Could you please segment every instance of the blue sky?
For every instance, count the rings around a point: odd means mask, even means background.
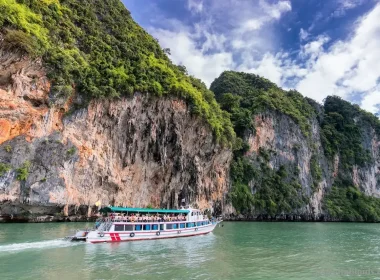
[[[135,20],[160,42],[162,47],[171,49],[171,58],[175,63],[185,65],[189,73],[201,79],[208,85],[224,70],[235,70],[258,74],[271,80],[286,89],[295,88],[303,94],[321,102],[328,95],[338,95],[357,104],[374,113],[378,112],[380,107],[380,0],[161,0],[122,0]]]

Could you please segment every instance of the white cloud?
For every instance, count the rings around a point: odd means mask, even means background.
[[[292,87],[304,94],[320,102],[328,95],[337,95],[347,99],[354,95],[362,100],[360,105],[365,109],[374,113],[378,111],[380,106],[380,27],[380,3],[375,8],[356,22],[354,30],[347,40],[334,42],[329,47],[330,38],[322,35],[307,43],[302,45],[297,59],[290,60],[287,53],[278,53],[274,55],[268,52],[258,61],[243,62],[243,65],[238,65],[237,69],[262,75],[284,87]],[[247,68],[243,66],[250,64]]]
[[[288,1],[280,1],[274,4],[268,4],[265,0],[260,0],[257,9],[261,12],[259,13],[252,14],[253,18],[251,17],[247,18],[246,20],[242,22],[240,29],[239,29],[241,33],[258,30],[262,28],[265,24],[270,22],[274,20],[279,20],[284,13],[291,11],[291,3]]]
[[[202,79],[208,85],[222,72],[234,68],[234,64],[232,54],[227,52],[218,52],[211,54],[205,54],[203,50],[197,47],[195,41],[190,33],[183,31],[179,32],[179,33],[161,29],[153,30],[152,31],[159,40],[162,45],[171,48],[171,57],[174,63],[185,65],[189,73]]]
[[[273,45],[268,27],[271,23],[279,20],[283,14],[291,10],[291,5],[289,1],[279,1],[273,4],[270,4],[263,0],[255,1],[241,1],[238,6],[234,0],[211,0],[202,2],[198,0],[188,0],[188,9],[192,12],[196,13],[200,20],[192,25],[186,26],[175,20],[165,20],[166,28],[150,28],[149,31],[154,37],[158,38],[160,43],[163,47],[171,49],[171,58],[176,63],[185,65],[189,73],[202,79],[208,86],[223,70],[236,69],[236,64],[234,61],[235,56],[239,51],[242,58],[244,53],[249,53],[250,60],[260,56],[263,51],[271,50]],[[263,73],[269,73],[270,65],[270,56],[268,56],[268,65],[264,65],[260,68]],[[228,30],[220,30],[219,27],[225,24],[229,26]],[[223,24],[218,23],[223,20]]]
[[[368,92],[364,97],[361,103],[361,106],[367,110],[374,113],[379,112],[380,102],[380,87],[378,87],[372,91]]]
[[[198,13],[202,12],[203,8],[203,1],[201,0],[188,0],[188,9],[193,12]]]
[[[379,99],[374,98],[375,92],[374,88],[378,85],[378,81],[380,76],[380,39],[380,3],[370,13],[363,17],[357,22],[355,30],[350,38],[345,41],[339,41],[335,43],[327,50],[321,50],[323,44],[315,42],[315,48],[309,48],[309,53],[311,53],[311,65],[305,78],[297,84],[297,89],[301,92],[320,101],[328,95],[336,94],[346,98],[353,94],[360,94],[363,98],[362,106],[366,109],[374,112],[375,104],[369,105],[368,100],[374,101]]]
[[[304,41],[308,38],[309,34],[307,31],[302,28],[300,30],[299,36],[301,41]]]
[[[188,6],[192,11],[196,11],[199,21],[195,24],[186,27],[178,21],[167,20],[168,27],[149,29],[153,36],[158,38],[163,47],[169,47],[172,53],[171,57],[176,64],[185,64],[189,73],[202,79],[208,85],[225,70],[235,70],[259,74],[285,88],[295,88],[303,94],[321,102],[327,95],[338,95],[346,99],[352,96],[359,97],[362,107],[372,112],[378,112],[380,101],[380,4],[374,7],[369,13],[358,19],[351,29],[352,33],[344,40],[335,41],[326,35],[313,36],[309,33],[312,29],[300,29],[300,47],[297,55],[277,48],[276,32],[272,27],[274,22],[280,21],[281,17],[291,10],[291,5],[289,1],[280,1],[270,4],[264,0],[252,1],[241,1],[238,6],[234,0],[209,0],[204,2],[192,0]],[[358,0],[339,1],[342,10],[352,9],[363,3]]]
[[[353,9],[359,6],[364,4],[367,1],[373,1],[371,0],[338,0],[337,3],[337,8],[332,12],[331,17],[341,17],[345,15],[347,10]]]
[[[290,1],[280,1],[275,4],[268,4],[268,3],[264,1],[260,1],[261,5],[266,12],[267,10],[269,17],[275,19],[279,20],[283,13],[290,11],[291,11],[291,5]]]

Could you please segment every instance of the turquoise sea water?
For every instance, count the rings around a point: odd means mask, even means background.
[[[83,223],[19,224],[0,224],[0,280],[16,279],[149,279],[260,279],[380,279],[380,224],[330,223],[275,223],[223,222],[224,226],[216,228],[214,232],[208,235],[195,237],[111,244],[97,244],[71,243],[61,239],[77,228],[84,228],[91,225]]]

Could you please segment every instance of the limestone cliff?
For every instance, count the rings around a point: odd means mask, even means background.
[[[295,220],[360,221],[379,221],[380,173],[380,157],[379,150],[380,122],[377,117],[338,97],[328,97],[322,106],[294,91],[284,91],[269,81],[252,74],[227,71],[214,81],[211,87],[223,108],[230,112],[237,134],[244,144],[235,153],[231,169],[232,186],[229,197],[236,210],[226,213],[227,217],[233,219]]]
[[[298,126],[289,116],[276,112],[267,111],[267,112],[255,115],[253,121],[257,132],[249,135],[247,140],[250,145],[250,149],[245,156],[249,158],[252,162],[256,161],[261,149],[269,151],[269,164],[271,168],[277,170],[282,166],[292,167],[297,170],[296,179],[300,184],[307,198],[307,203],[300,209],[293,209],[288,213],[283,213],[294,217],[289,217],[292,219],[298,216],[307,219],[319,219],[324,212],[322,208],[322,200],[325,193],[331,187],[332,181],[332,175],[326,159],[323,155],[323,149],[320,137],[320,128],[316,119],[312,119],[310,136],[306,137]],[[323,176],[314,187],[313,175],[310,168],[312,158],[316,158],[321,169]],[[253,193],[258,186],[253,179],[250,183]]]
[[[62,220],[68,216],[91,216],[97,205],[125,205],[132,206],[177,207],[182,199],[202,209],[212,208],[215,214],[224,213],[226,217],[252,219],[380,221],[380,122],[378,118],[337,97],[328,97],[322,106],[293,90],[287,91],[261,77],[251,74],[226,71],[212,83],[210,90],[200,80],[188,75],[185,67],[173,64],[167,55],[171,50],[161,48],[157,41],[138,26],[120,0],[0,1],[0,36],[0,216],[13,220]]]
[[[178,207],[182,199],[202,209],[211,208],[220,212],[229,183],[228,175],[231,152],[217,144],[209,126],[200,118],[192,115],[186,102],[177,98],[159,98],[144,94],[135,93],[133,97],[93,101],[86,107],[69,114],[70,100],[61,106],[53,105],[49,96],[50,85],[40,61],[32,61],[27,57],[20,54],[2,52],[0,56],[0,161],[3,165],[4,171],[0,179],[0,214],[6,219],[23,220],[60,219],[64,216],[77,214],[90,215],[96,202],[106,205],[116,205],[140,207]],[[18,178],[23,168],[28,170],[25,180]]]

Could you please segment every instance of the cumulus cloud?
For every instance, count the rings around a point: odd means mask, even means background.
[[[370,105],[368,100],[379,102],[379,98],[374,97],[378,92],[377,88],[380,75],[380,50],[378,47],[380,43],[380,23],[378,19],[380,18],[380,3],[369,13],[363,17],[357,22],[355,30],[348,40],[336,42],[327,49],[324,49],[324,41],[319,40],[311,43],[316,45],[312,48],[307,48],[310,55],[308,73],[296,86],[299,91],[320,101],[329,94],[336,94],[348,99],[353,94],[362,96],[363,100],[361,105],[366,109],[376,113],[376,103]]]
[[[258,30],[262,28],[265,24],[274,20],[279,20],[283,13],[291,11],[291,3],[288,1],[280,1],[274,4],[269,4],[262,0],[259,3],[258,9],[260,10],[260,14],[254,15],[254,18],[248,18],[244,21],[242,23],[240,27],[240,32],[243,33]]]
[[[185,65],[189,73],[203,79],[208,86],[222,71],[232,69],[261,75],[271,80],[284,88],[295,88],[303,94],[321,102],[327,95],[336,95],[349,99],[354,96],[363,108],[373,112],[378,112],[380,101],[380,3],[369,12],[357,20],[344,40],[335,40],[323,34],[316,36],[310,34],[312,27],[307,30],[301,28],[299,33],[300,45],[299,50],[278,50],[274,36],[273,23],[279,22],[283,16],[292,10],[290,1],[241,1],[238,6],[233,0],[212,0],[204,1],[188,0],[188,8],[197,13],[199,20],[195,23],[186,26],[173,20],[168,28],[153,28],[149,30],[160,42],[163,47],[169,47],[171,51],[171,58],[175,63]],[[362,4],[361,0],[339,0],[340,9],[346,11]]]
[[[353,95],[361,101],[360,105],[365,109],[374,113],[379,112],[380,102],[380,47],[380,20],[380,3],[375,8],[356,22],[353,33],[344,41],[336,41],[329,45],[331,38],[322,35],[307,43],[302,45],[296,58],[290,59],[288,53],[278,53],[274,55],[266,52],[261,60],[254,62],[250,62],[250,67],[238,66],[241,70],[259,74],[274,81],[281,86],[288,88],[295,88],[302,93],[320,102],[328,95],[337,95],[349,100]]]
[[[226,52],[218,52],[206,54],[202,48],[198,48],[196,42],[192,36],[192,34],[186,31],[176,32],[162,29],[152,30],[152,31],[159,40],[162,45],[171,48],[171,57],[174,63],[182,65],[185,65],[189,73],[202,79],[208,85],[222,72],[226,70],[233,69],[234,65],[232,53]],[[204,44],[213,44],[207,42]]]
[[[273,43],[267,28],[270,24],[279,20],[281,16],[291,10],[291,3],[287,1],[278,1],[274,3],[269,3],[265,0],[253,1],[241,1],[238,6],[234,0],[210,0],[206,1],[194,0],[188,0],[187,7],[200,18],[197,22],[186,26],[175,20],[166,20],[166,28],[149,28],[149,32],[158,39],[163,47],[171,49],[171,58],[176,63],[185,65],[189,73],[202,79],[208,86],[223,70],[237,69],[237,60],[246,62],[241,68],[249,69],[248,61],[261,57],[262,52],[273,49]],[[262,73],[270,73],[270,64],[271,58],[268,54],[267,59],[268,65],[261,66]]]

